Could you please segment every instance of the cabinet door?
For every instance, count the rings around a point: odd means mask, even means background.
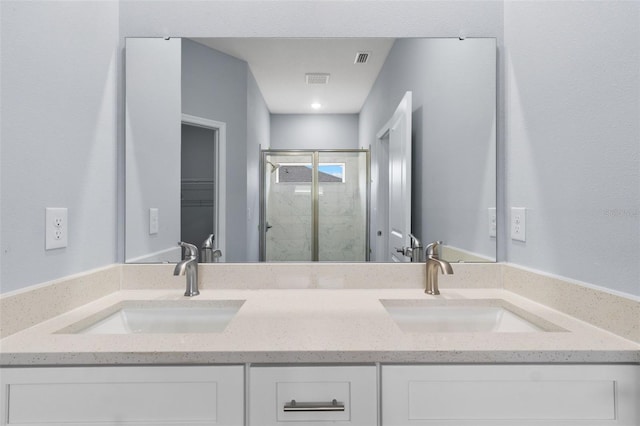
[[[377,382],[375,366],[359,366],[321,367],[254,367],[250,369],[249,425],[262,426],[284,425],[288,426],[305,425],[320,426],[337,424],[371,426],[377,425]]]
[[[49,426],[75,424],[128,425],[144,426],[161,424],[166,426],[203,425],[242,425],[244,408],[243,367],[239,366],[199,367],[83,367],[3,369],[1,379],[2,425],[45,425]]]
[[[637,404],[640,399],[640,366],[616,366],[582,365],[556,366],[503,365],[499,366],[382,366],[382,426],[417,425],[478,426],[564,426],[569,424],[584,426],[637,426],[640,422]]]

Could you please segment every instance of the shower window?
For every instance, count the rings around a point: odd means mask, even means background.
[[[311,163],[306,164],[296,163],[280,163],[276,171],[276,183],[312,183],[312,174],[313,168]],[[320,163],[318,166],[318,181],[324,183],[345,183],[345,163]]]

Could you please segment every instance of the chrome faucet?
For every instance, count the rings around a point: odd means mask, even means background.
[[[212,263],[217,262],[222,255],[221,249],[214,249],[215,242],[215,238],[214,234],[210,234],[204,241],[202,244],[200,254],[200,263]]]
[[[421,262],[423,259],[423,248],[419,239],[414,236],[413,234],[409,233],[408,236],[410,237],[411,253],[410,258],[411,256],[411,262]]]
[[[198,284],[198,251],[197,247],[191,244],[182,242],[178,242],[178,245],[185,248],[185,258],[176,264],[174,271],[174,276],[182,275],[186,275],[186,290],[184,295],[190,297],[199,295]]]
[[[410,239],[410,247],[395,248],[397,252],[402,254],[407,257],[411,258],[411,262],[421,262],[423,258],[423,248],[419,239],[414,236],[413,234],[409,233],[408,235]]]
[[[438,249],[441,244],[442,246],[442,241],[436,241],[426,246],[426,284],[425,293],[433,295],[439,295],[440,293],[438,287],[438,268],[445,275],[453,274],[453,270],[449,262],[439,259]]]

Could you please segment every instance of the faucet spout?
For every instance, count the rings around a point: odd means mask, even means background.
[[[193,262],[193,260],[191,259],[186,259],[179,262],[175,265],[174,272],[174,276],[186,275],[185,274],[189,263]]]
[[[186,275],[186,290],[184,295],[189,297],[196,296],[200,294],[198,287],[198,250],[196,246],[183,242],[179,242],[178,245],[185,248],[185,259],[177,263],[174,269],[174,276]]]

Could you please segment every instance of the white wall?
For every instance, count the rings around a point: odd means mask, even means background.
[[[5,292],[112,263],[116,252],[116,170],[118,55],[118,2],[4,1],[0,2],[1,14],[0,32],[1,42],[1,160],[1,263],[0,292]],[[44,250],[45,207],[67,207],[69,228],[68,247],[49,251]]]
[[[271,114],[271,149],[358,149],[358,114]]]
[[[214,0],[207,1],[175,0],[152,1],[121,1],[120,11],[121,36],[228,37],[434,37],[456,37],[462,32],[471,37],[501,37],[503,24],[503,2],[488,0],[451,1],[447,0],[421,1],[409,0],[306,1]]]
[[[507,241],[507,261],[638,296],[640,292],[640,2],[530,2],[507,2],[505,9],[505,43],[507,47],[507,164],[508,206],[527,207],[526,226],[526,243]]]

